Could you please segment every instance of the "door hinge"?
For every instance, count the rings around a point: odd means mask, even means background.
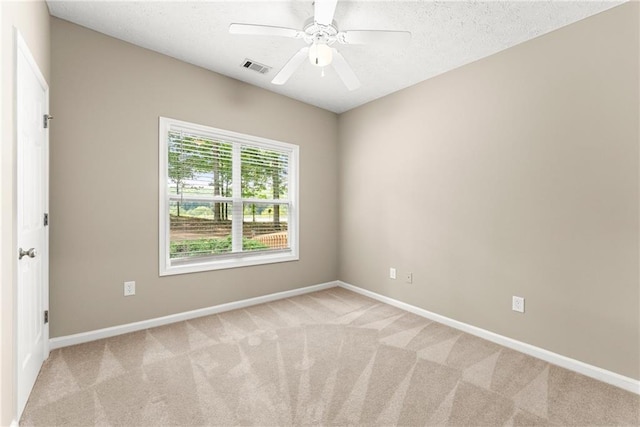
[[[54,118],[54,117],[48,114],[44,114],[43,117],[43,124],[45,129],[49,127],[49,121]]]
[[[44,312],[44,322],[46,325],[49,321],[49,312],[50,311],[46,310]]]
[[[48,226],[49,224],[49,215],[48,213],[44,213],[44,226]]]

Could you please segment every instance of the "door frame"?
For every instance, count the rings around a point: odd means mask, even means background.
[[[3,394],[3,389],[2,384],[4,384],[6,380],[4,372],[5,357],[0,351],[0,424],[6,416],[5,412],[9,405],[5,405],[6,400]],[[4,309],[3,304],[3,299],[4,287],[7,286],[2,280],[3,267],[5,263],[1,243],[0,246],[0,308]],[[3,104],[4,100],[3,83],[4,82],[3,75],[2,66],[0,66],[0,118],[4,116]],[[2,160],[4,147],[3,142],[3,133],[0,129],[0,189],[4,190],[2,184]],[[2,7],[0,4],[0,47],[2,44],[2,27]],[[0,317],[0,344],[2,341],[3,319],[1,314]],[[4,222],[2,212],[0,212],[0,234],[1,236]],[[2,59],[0,53],[0,61]]]
[[[14,244],[13,281],[15,285],[13,295],[13,333],[14,385],[13,392],[17,422],[21,418],[23,409],[18,402],[19,369],[18,364],[19,345],[18,338],[18,294],[17,290],[18,282],[18,253],[17,206],[18,182],[17,163],[18,141],[18,113],[17,109],[18,99],[17,83],[18,79],[18,54],[22,53],[39,82],[45,90],[45,110],[48,115],[50,89],[28,46],[18,28],[14,27],[14,63],[13,72],[14,76],[13,95],[13,138],[14,144],[13,163],[16,167],[13,172],[13,203],[14,207],[13,214],[14,220],[12,234]],[[44,247],[39,253],[42,257],[42,278],[43,306],[40,311],[49,310],[49,226],[45,227]],[[46,131],[44,141],[44,211],[49,213],[49,131]],[[46,360],[49,356],[49,322],[43,326],[43,359]]]

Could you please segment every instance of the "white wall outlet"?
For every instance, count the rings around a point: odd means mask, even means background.
[[[396,279],[397,275],[396,274],[396,268],[391,267],[389,270],[389,278],[392,279]]]
[[[512,299],[512,310],[517,312],[524,313],[525,309],[525,300],[523,297],[513,296]]]
[[[409,284],[411,284],[413,280],[413,276],[411,272],[409,272],[405,274],[405,282]]]
[[[135,281],[126,281],[128,282],[124,282],[124,296],[130,296],[135,295]]]

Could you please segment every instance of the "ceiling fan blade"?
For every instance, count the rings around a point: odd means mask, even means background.
[[[330,25],[332,24],[336,6],[337,4],[337,0],[315,0],[314,13],[314,22],[324,25]]]
[[[301,31],[289,28],[262,25],[246,24],[232,23],[229,27],[229,33],[233,34],[250,35],[278,36],[292,38],[301,38],[303,33]]]
[[[333,54],[333,59],[332,64],[335,70],[347,88],[347,89],[351,91],[356,89],[361,86],[359,80],[343,56],[334,48],[332,48]]]
[[[283,85],[299,67],[305,60],[308,56],[309,47],[305,46],[296,53],[284,66],[274,78],[272,81],[273,84],[279,85]]]
[[[373,44],[377,43],[380,44],[384,43],[389,44],[399,44],[408,43],[411,38],[411,33],[406,31],[395,31],[373,30],[352,30],[339,33],[338,35],[338,39],[341,43],[348,44]]]

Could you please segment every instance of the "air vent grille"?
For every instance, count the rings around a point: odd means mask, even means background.
[[[265,74],[271,70],[271,67],[261,64],[249,59],[245,59],[242,64],[242,67],[255,71],[261,74]]]

